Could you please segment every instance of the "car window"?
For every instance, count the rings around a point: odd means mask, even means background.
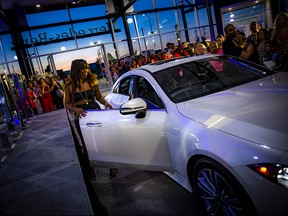
[[[164,106],[160,98],[156,92],[153,87],[149,82],[149,81],[144,78],[140,76],[137,76],[135,79],[136,83],[135,84],[135,97],[139,97],[143,99],[147,102],[149,110],[150,109],[163,109],[164,107]]]
[[[124,79],[119,82],[118,83],[114,88],[113,91],[113,93],[121,94],[129,96],[129,91],[130,81],[130,77],[128,77]]]
[[[246,61],[230,57],[222,57],[213,57],[205,59],[193,61],[174,66],[154,73],[153,75],[156,80],[170,99],[175,103],[178,103],[196,98],[224,90],[230,88],[255,80],[259,79],[272,74],[274,72]]]

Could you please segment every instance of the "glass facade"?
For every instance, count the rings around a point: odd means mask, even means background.
[[[241,4],[233,6],[233,5],[221,9],[222,19],[223,23],[223,27],[230,23],[231,23],[235,26],[241,31],[242,31],[247,35],[251,34],[250,33],[250,28],[249,26],[251,22],[255,21],[259,23],[263,28],[270,28],[273,26],[267,26],[267,22],[266,17],[267,11],[265,10],[265,6],[264,1],[254,1],[256,2],[252,2],[249,4]]]
[[[28,13],[26,15],[28,25],[31,30],[24,30],[21,34],[24,41],[27,58],[32,63],[33,69],[33,73],[38,73],[43,74],[51,69],[48,58],[50,54],[55,55],[59,53],[73,51],[80,48],[86,54],[92,50],[88,48],[103,44],[110,59],[116,59],[130,55],[127,36],[125,32],[126,21],[131,38],[133,52],[139,54],[147,50],[160,50],[166,48],[166,43],[172,42],[178,45],[182,42],[187,41],[193,43],[206,39],[210,40],[211,36],[206,5],[201,1],[191,1],[187,5],[187,1],[165,0],[137,0],[126,12],[124,16],[127,20],[123,20],[123,16],[111,15],[107,16],[107,6],[103,4],[92,5],[83,7],[73,7],[46,12]],[[11,51],[11,43],[12,39],[1,36],[1,40],[5,40],[5,50],[7,50],[7,62],[14,61],[15,52]],[[56,63],[56,70],[60,70],[70,67],[66,66],[61,68],[65,63]],[[211,6],[212,16],[212,24],[216,26],[213,9],[213,6]],[[96,58],[96,54],[91,52],[90,55]],[[70,62],[66,60],[66,64],[70,66]],[[4,58],[0,56],[2,62]],[[81,58],[80,54],[77,58]]]
[[[33,73],[40,75],[51,70],[48,57],[50,54],[57,55],[62,52],[70,55],[68,51],[79,49],[86,53],[91,51],[90,47],[96,46],[103,43],[110,59],[116,59],[130,55],[124,22],[127,22],[131,38],[133,52],[139,54],[147,50],[160,50],[166,48],[166,43],[172,42],[178,45],[184,41],[195,42],[200,38],[210,39],[210,33],[207,12],[205,5],[198,8],[194,5],[191,11],[191,5],[181,1],[169,0],[137,0],[126,12],[126,21],[121,17],[107,17],[107,8],[105,4],[100,4],[81,7],[72,7],[53,11],[32,13],[26,14],[27,24],[32,29],[21,33],[25,45],[25,49],[29,60],[33,66]],[[61,58],[64,62],[57,61],[56,66],[56,70],[61,70],[69,68],[63,64],[70,64],[65,58]],[[96,54],[92,52],[90,54],[96,61]],[[186,19],[187,29],[185,29],[183,18]],[[177,9],[176,7],[182,5],[184,10]],[[12,60],[10,55],[15,56],[15,52],[9,55],[9,60]],[[186,30],[189,35],[188,40],[185,35]],[[185,15],[181,14],[185,9]],[[206,17],[203,19],[198,17]],[[9,46],[5,48],[9,50]],[[81,58],[80,54],[77,58]]]

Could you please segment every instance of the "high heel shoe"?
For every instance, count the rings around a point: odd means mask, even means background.
[[[110,168],[109,179],[111,179],[115,177],[118,172],[118,169],[114,168]]]

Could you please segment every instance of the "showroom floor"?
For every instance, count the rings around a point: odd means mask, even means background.
[[[108,212],[108,215],[200,215],[198,206],[192,194],[177,184],[162,172],[152,172],[124,169],[120,169],[116,177],[110,180],[108,177],[109,168],[95,168],[97,178],[87,187],[84,182],[68,122],[65,110],[62,109],[40,115],[31,120],[28,128],[21,132],[21,135],[15,141],[16,145],[5,153],[7,157],[0,162],[0,215],[102,215]],[[91,194],[96,193],[96,198],[91,200]]]

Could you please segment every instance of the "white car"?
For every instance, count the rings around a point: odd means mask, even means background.
[[[85,118],[80,119],[80,125],[91,163],[97,166],[144,169],[146,170],[163,171],[188,190],[196,193],[207,215],[288,215],[288,73],[272,71],[266,68],[234,57],[222,55],[204,55],[193,57],[173,59],[152,64],[127,72],[119,78],[106,98],[114,109],[108,110],[88,111]]]

